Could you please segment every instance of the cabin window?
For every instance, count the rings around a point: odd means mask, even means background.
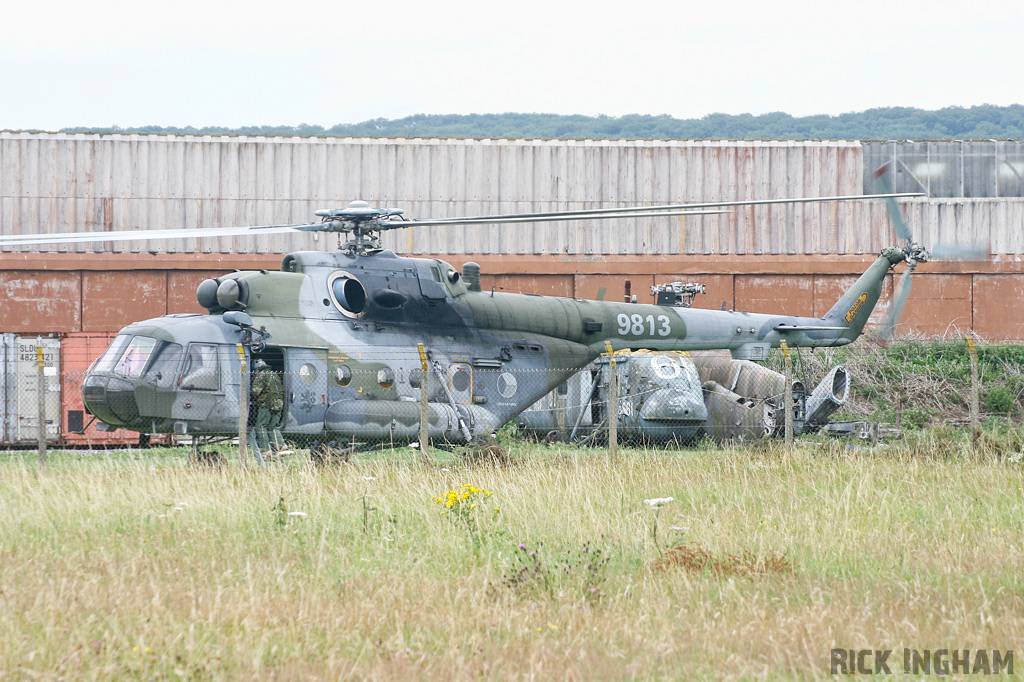
[[[152,360],[144,375],[145,380],[161,388],[171,387],[176,377],[176,370],[181,361],[183,353],[183,347],[177,343],[161,342],[155,352]]]
[[[94,364],[92,371],[106,372],[112,370],[123,353],[132,336],[126,334],[122,334],[117,336],[113,342],[98,360]]]
[[[202,390],[216,390],[220,388],[220,371],[217,346],[202,344],[190,344],[182,373],[181,387],[185,389]]]
[[[299,376],[302,383],[308,386],[312,386],[316,381],[318,377],[318,372],[316,367],[309,363],[304,363],[299,369]]]
[[[114,373],[125,377],[132,378],[140,377],[153,352],[157,342],[154,338],[142,336],[135,336],[130,342],[113,369]]]
[[[454,363],[449,366],[449,378],[452,397],[457,403],[467,404],[472,402],[472,368],[467,363]]]

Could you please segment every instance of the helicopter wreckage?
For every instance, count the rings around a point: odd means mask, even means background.
[[[692,443],[705,435],[717,441],[783,436],[786,413],[785,375],[749,360],[735,359],[726,351],[622,351],[600,357],[521,413],[516,420],[521,432],[534,438],[594,445],[606,438],[611,408],[615,405],[618,437],[623,441],[641,444]],[[844,365],[835,365],[809,394],[800,380],[791,380],[791,410],[794,435],[816,432],[826,425],[830,416],[845,405],[849,394],[849,377]],[[704,292],[704,286],[695,283],[677,282],[651,287],[659,305],[691,306],[695,294]],[[614,402],[608,397],[611,390],[617,391]],[[614,390],[611,378],[615,374]]]
[[[336,233],[341,243],[338,252],[298,252],[285,255],[278,271],[238,271],[201,282],[196,297],[208,314],[167,315],[127,325],[88,372],[82,386],[86,409],[105,428],[222,439],[237,435],[251,368],[260,359],[283,378],[284,404],[276,418],[284,437],[339,448],[354,443],[407,443],[419,439],[421,386],[428,384],[429,439],[436,443],[467,443],[485,439],[602,354],[606,348],[663,351],[728,350],[735,361],[764,360],[770,348],[841,346],[857,339],[880,296],[886,274],[902,261],[912,267],[928,257],[927,252],[901,231],[905,246],[886,248],[822,318],[689,308],[673,305],[679,292],[669,292],[654,304],[583,300],[482,290],[479,265],[467,263],[460,272],[441,259],[400,257],[380,246],[382,231],[429,225],[501,224],[718,213],[735,206],[814,201],[838,201],[919,196],[891,194],[715,203],[416,220],[402,218],[402,211],[352,201],[347,208],[317,211],[318,223],[267,226],[1,236],[0,246],[279,233],[296,230]]]

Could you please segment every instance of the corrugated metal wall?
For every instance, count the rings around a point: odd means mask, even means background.
[[[651,204],[862,193],[864,154],[858,141],[617,141],[297,138],[0,133],[0,234],[97,230],[154,229],[309,222],[315,209],[340,206],[356,198],[405,209],[407,217],[422,218]],[[402,253],[615,254],[821,254],[871,253],[894,241],[882,204],[824,204],[745,208],[720,216],[395,230],[384,237],[386,246]],[[1021,208],[961,199],[953,204],[934,200],[910,206],[911,221],[927,239],[934,232],[970,240],[977,235],[1008,253],[1021,253]],[[300,249],[334,249],[336,238],[305,235],[249,237],[27,248],[52,251],[278,253]]]
[[[973,140],[899,141],[864,141],[865,188],[875,185],[870,175],[883,164],[890,163],[895,170],[893,184],[897,192],[925,192],[932,197],[975,198],[1024,197],[1024,140]]]

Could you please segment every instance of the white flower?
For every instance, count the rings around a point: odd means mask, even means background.
[[[288,516],[293,517],[299,517],[304,518],[308,516],[309,515],[305,512],[299,511],[292,511],[288,513]]]
[[[370,481],[376,480],[376,477],[374,476],[365,476],[364,475],[363,480]]]
[[[647,505],[654,509],[658,509],[667,504],[675,500],[673,497],[666,497],[664,498],[654,498],[643,500]]]

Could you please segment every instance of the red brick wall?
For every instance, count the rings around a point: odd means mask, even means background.
[[[626,279],[640,302],[651,302],[650,285],[678,280],[704,283],[708,293],[697,297],[695,307],[719,309],[724,301],[729,309],[822,316],[874,258],[866,256],[812,257],[801,256],[655,257],[486,256],[447,257],[457,268],[470,259],[482,265],[482,288],[592,299],[605,286],[605,300],[623,300]],[[35,333],[68,332],[113,332],[131,322],[167,313],[203,311],[195,301],[195,288],[204,279],[237,269],[278,268],[280,255],[245,256],[203,255],[172,256],[89,254],[0,254],[0,332]],[[1024,263],[1002,262],[977,264],[924,263],[917,268],[912,292],[899,331],[935,336],[972,329],[987,340],[1024,340]],[[893,284],[890,276],[872,322],[884,321]]]

